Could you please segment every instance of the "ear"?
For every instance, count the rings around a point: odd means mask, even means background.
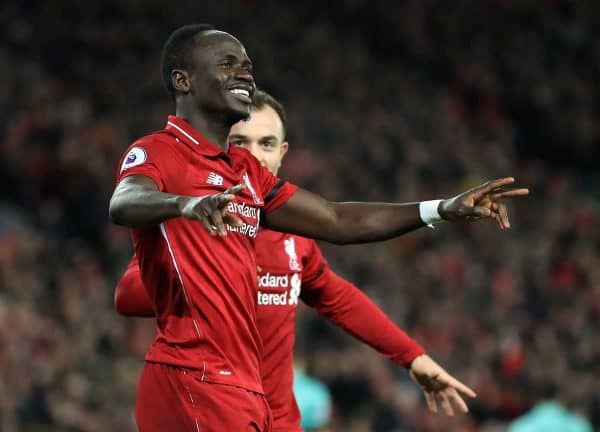
[[[173,69],[171,72],[171,79],[172,85],[176,92],[187,94],[191,91],[191,81],[187,71],[179,69]]]
[[[289,143],[286,141],[284,141],[281,145],[282,159],[286,154],[289,149]]]

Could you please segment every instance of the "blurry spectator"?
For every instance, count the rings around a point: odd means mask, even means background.
[[[302,369],[296,367],[294,371],[294,392],[301,414],[301,426],[307,432],[325,432],[330,421],[331,417],[331,396],[329,391],[323,383],[316,379],[307,375]]]
[[[510,426],[508,432],[592,432],[592,426],[586,419],[579,415],[568,410],[556,402],[546,401],[537,405],[530,411],[513,422]]]
[[[334,268],[360,286],[440,361],[479,392],[470,414],[449,420],[429,415],[405,374],[306,311],[298,311],[298,340],[308,347],[308,372],[331,388],[333,408],[332,431],[504,431],[510,422],[546,399],[549,387],[559,388],[565,404],[600,429],[600,399],[594,385],[600,372],[600,122],[600,3],[564,0],[547,2],[411,0],[407,1],[283,2],[232,0],[190,3],[176,9],[158,1],[57,2],[38,0],[0,4],[0,251],[0,431],[134,431],[132,408],[142,359],[154,332],[152,321],[122,319],[111,309],[114,283],[131,254],[130,234],[107,223],[107,205],[120,154],[133,139],[161,127],[169,107],[165,102],[155,49],[174,28],[191,21],[210,22],[242,38],[255,65],[257,83],[286,103],[295,146],[288,156],[283,176],[332,199],[403,200],[451,195],[447,183],[460,188],[489,178],[513,173],[533,190],[527,204],[511,203],[513,230],[506,236],[486,224],[422,231],[385,244],[347,247],[322,246]]]

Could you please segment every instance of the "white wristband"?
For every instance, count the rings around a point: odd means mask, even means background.
[[[432,200],[428,201],[424,201],[420,202],[419,207],[420,216],[423,222],[429,227],[433,228],[433,225],[442,222],[443,220],[438,211],[439,204],[443,200]]]

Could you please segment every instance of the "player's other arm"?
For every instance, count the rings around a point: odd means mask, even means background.
[[[143,284],[138,261],[134,255],[129,263],[125,272],[117,284],[115,289],[114,300],[115,310],[121,315],[137,317],[154,317],[155,315],[150,298]]]
[[[392,320],[361,291],[354,285],[332,271],[325,263],[321,275],[313,281],[303,281],[301,298],[308,305],[356,338],[370,346],[386,357],[403,366],[408,368],[414,359],[425,352],[423,348],[403,331],[394,324]]]
[[[109,215],[114,223],[134,228],[145,228],[156,225],[165,220],[181,216],[189,219],[201,221],[211,235],[226,235],[224,224],[237,226],[242,223],[240,219],[227,212],[227,206],[237,193],[244,189],[243,185],[234,186],[221,193],[197,197],[171,194],[160,191],[154,180],[149,177],[137,174],[126,177],[118,183],[111,198],[109,208]]]
[[[286,203],[267,215],[264,220],[265,227],[279,231],[293,233],[312,238],[320,239],[339,244],[360,243],[378,241],[392,238],[425,226],[420,210],[420,203],[384,203],[330,202],[319,196],[300,188]],[[467,221],[485,218],[496,220],[502,229],[508,229],[510,225],[506,208],[502,202],[503,198],[517,196],[528,195],[528,189],[504,189],[514,182],[514,178],[504,178],[485,183],[449,199],[441,200],[437,207],[437,211],[442,219],[453,221]]]
[[[422,348],[402,330],[362,292],[350,282],[337,275],[325,266],[323,274],[313,281],[303,283],[303,301],[356,338],[369,345],[385,356],[408,369],[412,379],[423,389],[429,410],[436,413],[438,409],[436,400],[440,401],[446,415],[453,415],[455,409],[461,412],[468,412],[468,408],[459,392],[471,397],[476,396],[474,391],[452,376],[426,354]]]

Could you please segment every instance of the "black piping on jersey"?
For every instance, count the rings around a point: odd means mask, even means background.
[[[284,180],[280,180],[271,190],[264,200],[265,204],[265,205],[273,199],[279,190],[285,183],[285,181]]]
[[[306,280],[302,281],[303,284],[308,283],[310,283],[318,279],[324,272],[325,267],[325,263],[323,262],[322,262],[319,269],[314,277],[313,276],[310,280]]]

